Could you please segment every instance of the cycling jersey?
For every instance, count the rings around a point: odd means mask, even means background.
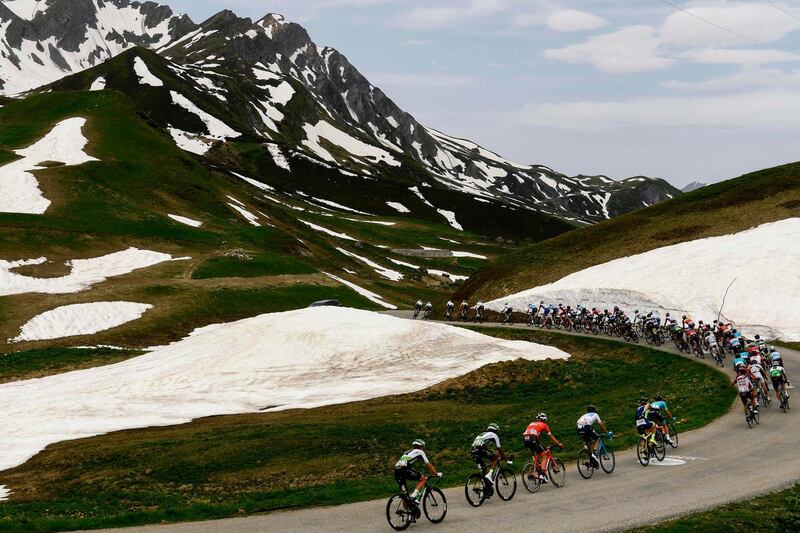
[[[648,405],[644,405],[637,408],[635,416],[635,422],[637,430],[640,434],[644,432],[644,430],[652,428],[654,424],[653,421],[647,419]]]
[[[785,372],[784,368],[781,366],[773,366],[770,370],[770,375],[773,380],[781,377],[784,376]]]
[[[732,337],[729,342],[732,348],[737,349],[739,349],[741,344],[739,339],[736,337]]]
[[[750,364],[750,370],[751,374],[755,380],[760,382],[764,380],[763,368],[758,364]]]
[[[474,440],[472,444],[472,448],[486,448],[486,446],[493,443],[498,449],[501,448],[500,440],[497,434],[491,431],[487,431],[478,435]]]
[[[753,385],[750,378],[746,373],[742,375],[737,375],[736,379],[736,383],[738,390],[740,394],[749,392],[753,389]]]
[[[665,401],[655,401],[651,403],[650,404],[650,409],[653,410],[659,411],[663,410],[667,410],[667,405]]]
[[[733,361],[733,366],[735,367],[741,364],[742,365],[747,365],[747,360],[741,357],[740,353]]]
[[[586,426],[592,426],[597,423],[601,423],[601,419],[597,413],[587,413],[578,419],[577,424],[578,430]]]
[[[706,336],[705,338],[710,347],[716,347],[718,346],[717,342],[716,337],[713,332],[709,332]]]
[[[549,427],[546,422],[540,421],[536,421],[530,424],[529,424],[524,433],[523,436],[530,436],[538,438],[542,434],[547,434],[551,433]]]
[[[426,465],[430,463],[426,455],[423,450],[415,448],[404,453],[396,463],[394,468],[399,468],[412,467],[421,462],[421,463]]]

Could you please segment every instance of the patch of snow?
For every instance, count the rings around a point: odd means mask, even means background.
[[[100,91],[105,89],[106,87],[106,82],[107,84],[105,77],[100,76],[91,85],[89,90],[92,91]]]
[[[220,120],[207,113],[198,107],[187,98],[175,91],[170,91],[173,103],[187,111],[199,117],[207,127],[209,134],[211,138],[221,140],[225,138],[235,138],[241,136],[241,134],[232,129]]]
[[[794,341],[800,340],[800,316],[796,311],[800,306],[800,218],[790,218],[782,221],[765,224],[739,233],[690,241],[607,262],[572,274],[553,283],[537,287],[494,302],[495,307],[507,301],[518,306],[534,300],[570,304],[582,303],[602,308],[617,305],[624,309],[651,309],[678,315],[686,314],[696,319],[711,320],[721,311],[723,319],[734,323],[738,329],[766,337]],[[757,261],[745,253],[730,253],[742,250],[758,250],[759,256],[777,258],[771,261]]]
[[[277,87],[269,86],[267,89],[272,100],[284,106],[290,102],[295,93],[295,91],[291,84],[283,80]]]
[[[167,129],[178,147],[183,150],[198,155],[204,155],[212,147],[213,143],[211,140],[199,135],[186,132],[170,126]]]
[[[460,231],[463,231],[463,227],[457,222],[454,212],[441,209],[437,209],[437,212],[441,215],[446,219],[450,226]]]
[[[95,258],[70,260],[65,264],[72,267],[69,275],[55,278],[37,278],[16,274],[13,270],[23,266],[38,265],[46,262],[46,258],[14,261],[0,260],[0,296],[29,293],[58,294],[77,293],[88,289],[93,285],[104,282],[108,278],[124,275],[139,269],[156,265],[163,262],[174,260],[171,255],[157,252],[128,248],[130,249]]]
[[[402,204],[397,202],[386,202],[386,206],[387,205],[400,213],[410,213],[411,211],[406,207]]]
[[[245,176],[235,172],[231,171],[231,173],[242,180],[259,189],[265,191],[274,193],[275,189],[269,185],[256,180]]]
[[[467,280],[470,276],[455,275],[448,272],[439,270],[431,269],[426,269],[428,273],[434,275],[451,279],[453,281],[462,281]]]
[[[414,186],[415,187],[410,187],[409,190],[410,191],[416,195],[417,197],[421,199],[424,204],[432,208],[434,208],[434,206],[429,202],[427,200],[422,194],[418,187]]]
[[[387,257],[388,260],[395,264],[399,266],[402,266],[416,270],[422,268],[418,266],[413,264]]]
[[[99,302],[62,306],[38,315],[23,325],[19,335],[9,342],[37,341],[92,334],[107,330],[138,319],[147,311],[153,308],[152,305],[132,302],[116,301],[114,302]]]
[[[38,13],[45,12],[47,8],[47,3],[40,0],[3,0],[3,5],[9,9],[20,18],[31,22]]]
[[[314,125],[307,124],[303,126],[307,139],[301,143],[317,155],[330,162],[336,162],[332,155],[320,145],[320,139],[322,138],[333,144],[342,148],[354,156],[368,159],[375,163],[384,162],[392,166],[401,166],[401,163],[385,150],[365,143],[353,137],[325,121],[321,121]]]
[[[38,186],[38,182],[31,171],[43,170],[39,163],[51,161],[62,163],[67,166],[74,166],[99,160],[88,155],[83,151],[88,141],[81,131],[87,120],[83,118],[71,118],[58,123],[47,135],[29,147],[14,152],[23,158],[0,167],[0,212],[13,213],[44,214],[52,202],[44,198]]]
[[[454,244],[462,244],[458,241],[442,237],[439,237],[440,240]]]
[[[278,145],[269,143],[271,144],[267,144],[267,149],[276,165],[277,166],[287,171],[292,171],[289,163]]]
[[[183,224],[196,228],[202,226],[203,224],[202,222],[186,217],[172,214],[168,214],[169,218]]]
[[[137,56],[134,60],[134,70],[139,79],[140,84],[156,87],[160,87],[164,86],[163,81],[151,73],[151,72],[147,66],[141,58]]]
[[[353,213],[368,216],[374,216],[369,213],[357,210],[337,203],[332,201],[327,200],[314,197],[310,198],[316,202],[321,203],[327,206]]]
[[[371,267],[377,273],[381,276],[392,281],[399,281],[405,278],[401,273],[382,266],[367,258],[363,257],[339,247],[335,248],[341,253],[347,256],[355,259]]]
[[[237,200],[238,204],[237,203],[229,202],[228,205],[233,209],[239,213],[249,224],[255,227],[260,227],[261,225],[258,221],[258,217],[249,211]]]
[[[324,227],[299,219],[298,221],[311,228],[315,230],[340,239],[352,241],[357,241],[357,240],[344,233],[339,233]]]
[[[416,391],[492,363],[517,359],[536,360],[569,358],[569,354],[555,348],[521,341],[507,341],[440,324],[407,320],[360,310],[327,307],[264,315],[228,324],[208,326],[194,331],[187,339],[116,364],[36,379],[0,385],[0,404],[5,406],[0,416],[3,431],[0,437],[0,471],[18,466],[53,443],[134,428],[175,425],[201,417],[324,406]],[[413,368],[417,371],[413,380],[397,368]]]

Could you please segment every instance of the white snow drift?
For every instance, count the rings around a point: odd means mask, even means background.
[[[84,118],[77,117],[65,120],[57,124],[46,136],[27,148],[14,151],[23,158],[0,167],[0,212],[14,213],[41,214],[45,213],[51,202],[44,197],[38,186],[38,182],[31,171],[42,170],[41,163],[50,161],[62,163],[68,167],[99,160],[86,154],[83,150],[88,141],[82,134],[82,129],[86,122]]]
[[[46,258],[14,261],[0,260],[0,296],[28,293],[61,294],[80,292],[111,277],[124,275],[139,269],[148,267],[174,259],[169,254],[131,248],[126,250],[95,258],[72,260],[65,263],[71,267],[71,273],[65,276],[53,278],[38,278],[26,276],[13,272],[14,269],[24,266],[37,265],[47,262]]]
[[[113,302],[98,302],[63,306],[38,315],[22,326],[19,336],[10,341],[14,342],[44,340],[83,335],[87,335],[107,330],[138,319],[154,306],[148,304],[120,301]]]
[[[190,226],[196,228],[200,227],[204,224],[202,222],[186,217],[172,214],[168,214],[169,218],[178,222],[182,224]]]
[[[691,241],[616,260],[574,273],[550,284],[537,287],[490,303],[487,307],[497,310],[506,302],[518,308],[540,301],[588,305],[608,308],[617,305],[630,311],[656,309],[678,315],[687,314],[698,320],[715,320],[722,307],[722,316],[750,334],[759,333],[768,338],[800,341],[800,217],[762,225],[740,233]]]
[[[136,57],[134,60],[134,71],[139,78],[140,84],[156,87],[160,87],[164,86],[163,81],[151,73],[148,67],[140,57]]]
[[[506,341],[443,325],[406,320],[364,311],[339,308],[316,308],[261,316],[228,324],[201,328],[182,341],[117,364],[32,380],[0,385],[0,426],[0,471],[17,466],[52,443],[132,428],[178,424],[205,416],[320,406],[415,391],[495,362],[521,358],[530,360],[565,359],[570,355],[554,348],[520,341]]]

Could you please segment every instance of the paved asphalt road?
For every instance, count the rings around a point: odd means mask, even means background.
[[[799,404],[787,414],[782,413],[775,402],[761,412],[761,425],[748,430],[738,398],[728,414],[704,428],[680,435],[679,448],[668,452],[668,460],[661,465],[640,466],[634,449],[617,450],[616,470],[609,476],[598,470],[590,481],[580,478],[573,461],[569,464],[565,486],[560,489],[547,485],[535,494],[527,493],[518,477],[518,490],[512,501],[505,503],[494,497],[479,508],[471,508],[465,501],[463,486],[445,490],[449,505],[445,522],[434,526],[424,520],[413,526],[408,531],[461,532],[477,528],[511,532],[542,528],[550,532],[616,531],[656,522],[787,487],[800,480],[800,463],[795,446],[800,441]],[[138,532],[160,533],[319,532],[323,531],[362,532],[390,531],[385,516],[386,499],[326,508],[317,508],[208,522],[136,528]],[[800,375],[800,353],[781,349],[789,377]],[[769,461],[764,461],[765,451],[769,451]],[[726,366],[725,371],[732,376],[732,371]]]

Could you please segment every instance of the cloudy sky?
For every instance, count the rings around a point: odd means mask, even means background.
[[[680,186],[692,181],[718,181],[758,169],[800,159],[800,0],[580,0],[253,0],[165,0],[174,8],[200,21],[224,7],[255,19],[273,11],[305,26],[316,43],[337,48],[374,83],[423,123],[478,142],[517,162],[545,164],[565,173],[604,173],[616,179],[640,174],[663,177]]]

